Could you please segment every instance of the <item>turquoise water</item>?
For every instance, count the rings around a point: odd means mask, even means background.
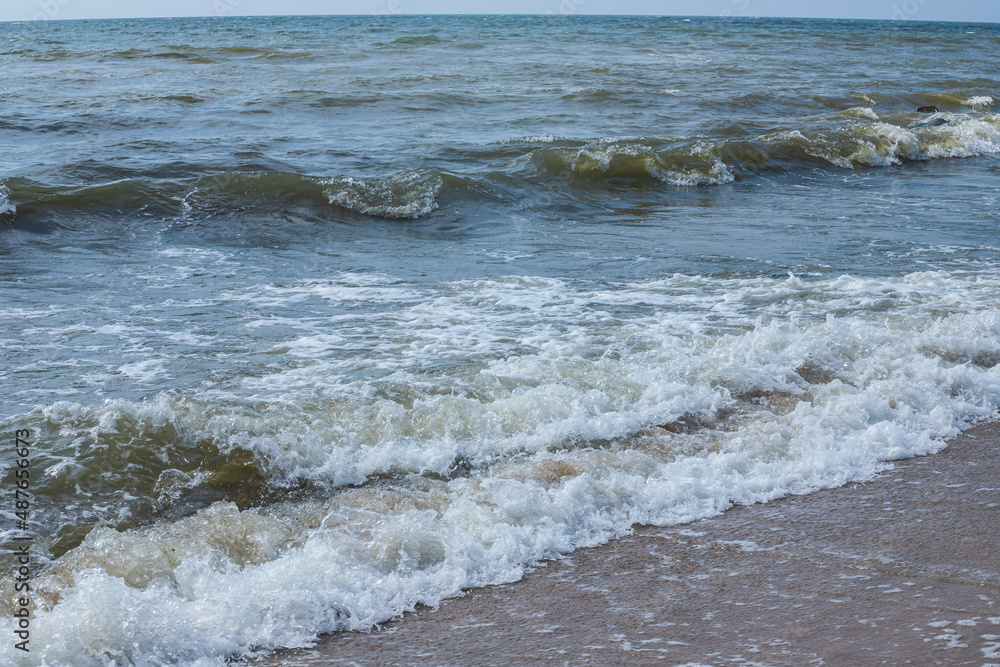
[[[516,579],[530,563],[620,535],[635,522],[670,523],[872,475],[888,460],[933,451],[970,421],[995,414],[1000,399],[998,182],[1000,28],[994,25],[787,20],[489,16],[196,19],[0,24],[5,99],[0,124],[0,349],[4,429],[29,428],[35,438],[33,524],[39,561],[32,655],[2,654],[27,664],[203,664],[305,642],[320,632],[365,627],[470,587]],[[4,599],[13,610],[13,578],[5,578]]]

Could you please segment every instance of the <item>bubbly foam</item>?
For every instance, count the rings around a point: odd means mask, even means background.
[[[38,608],[28,665],[213,664],[260,649],[304,645],[320,632],[368,627],[421,603],[433,604],[466,588],[517,579],[530,563],[623,534],[635,522],[667,524],[715,514],[735,503],[757,502],[868,477],[892,459],[931,452],[970,420],[995,414],[1000,402],[1000,311],[995,298],[1000,282],[993,274],[927,272],[895,278],[723,279],[679,275],[641,283],[597,284],[547,278],[472,279],[420,290],[386,277],[342,277],[335,299],[382,288],[385,308],[377,317],[358,315],[302,323],[286,347],[298,362],[246,381],[239,389],[250,401],[209,389],[188,398],[164,393],[153,402],[94,405],[63,402],[20,419],[55,426],[66,439],[77,433],[172,429],[174,446],[205,440],[252,451],[274,479],[308,479],[327,491],[318,498],[244,510],[220,501],[185,518],[120,532],[101,527],[50,566],[37,581]],[[330,299],[330,284],[305,281],[246,298]],[[15,660],[8,642],[0,656]]]
[[[991,107],[995,103],[995,99],[991,96],[976,96],[963,101],[962,105],[979,109]]]
[[[782,130],[740,139],[712,140],[673,139],[666,137],[623,137],[590,141],[580,147],[580,140],[552,140],[572,146],[535,149],[528,156],[549,173],[570,184],[575,179],[594,181],[618,179],[635,180],[651,179],[673,186],[697,186],[722,185],[733,182],[740,169],[790,161],[824,162],[843,168],[896,166],[905,162],[949,158],[963,158],[1000,153],[1000,116],[992,114],[936,114],[923,122],[908,126],[881,117],[868,107],[854,107],[834,115],[833,124],[802,124],[801,129]]]
[[[170,375],[165,367],[165,361],[161,359],[151,359],[143,361],[125,364],[119,367],[117,372],[136,382],[146,383],[156,380],[161,380]]]
[[[660,138],[617,138],[591,142],[579,149],[546,149],[537,152],[534,157],[563,180],[573,177],[591,180],[620,179],[634,180],[651,179],[675,186],[717,185],[732,182],[735,178],[729,167],[713,151],[713,146],[703,141],[683,151],[662,151],[655,148]],[[635,139],[641,140],[646,143],[637,143]]]
[[[929,128],[925,131],[923,152],[930,158],[963,158],[1000,153],[1000,116],[991,115],[978,119],[969,119],[936,128]]]
[[[436,172],[431,170],[400,171],[381,179],[357,179],[349,177],[325,181],[327,195],[331,204],[342,206],[356,212],[391,219],[414,218],[426,215],[437,208],[437,197],[443,185],[442,177]]]
[[[9,201],[10,193],[9,189],[0,183],[0,216],[10,216],[16,214],[16,206]]]
[[[951,158],[963,158],[1000,153],[1000,117],[993,115],[974,117],[950,114],[937,114],[931,120],[944,120],[943,124],[925,123],[908,128],[882,121],[854,125],[839,132],[831,138],[820,136],[808,140],[810,154],[821,156],[838,167],[851,168],[858,166],[882,167],[897,165],[905,161]]]
[[[859,106],[857,107],[853,107],[840,113],[845,116],[864,119],[879,122],[881,119],[872,107],[863,107]]]

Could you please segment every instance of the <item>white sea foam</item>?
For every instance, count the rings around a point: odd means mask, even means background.
[[[693,168],[682,168],[656,169],[652,172],[662,181],[673,185],[682,186],[719,185],[733,182],[735,177],[731,170],[720,158],[713,156],[706,156],[707,164]]]
[[[415,218],[428,214],[437,208],[437,197],[443,185],[442,176],[431,170],[400,171],[384,178],[370,179],[341,178],[323,181],[329,202],[360,213],[391,219]]]
[[[423,292],[391,284],[393,280],[385,276],[375,274],[362,277],[356,274],[341,273],[329,279],[304,280],[293,286],[285,286],[261,285],[250,291],[238,293],[226,293],[222,298],[227,301],[247,301],[259,306],[271,306],[320,299],[326,301],[390,303],[421,297]]]
[[[824,158],[836,166],[851,168],[857,165],[872,166],[892,166],[907,161],[947,158],[963,158],[1000,153],[1000,116],[990,114],[978,117],[939,113],[936,117],[947,122],[939,125],[920,125],[906,128],[886,122],[878,122],[853,125],[831,138],[817,137],[809,149],[810,153]]]
[[[724,279],[679,275],[651,282],[605,284],[525,277],[460,281],[421,291],[383,277],[352,288],[398,290],[398,298],[376,316],[360,313],[308,321],[287,340],[295,361],[246,378],[235,395],[213,390],[185,397],[165,393],[148,402],[60,403],[34,413],[69,439],[89,432],[170,428],[181,436],[254,451],[273,478],[305,479],[330,490],[329,497],[244,511],[219,502],[186,518],[122,532],[100,527],[39,577],[29,665],[215,664],[257,648],[303,645],[319,632],[369,626],[421,603],[432,604],[465,588],[518,579],[530,563],[625,533],[634,522],[665,524],[716,514],[735,503],[756,502],[869,477],[890,459],[932,452],[969,420],[995,414],[1000,402],[1000,280],[993,274],[927,273],[894,278]],[[654,427],[694,413],[706,427],[680,433]],[[273,288],[267,299],[319,289],[316,280]],[[9,641],[0,646],[0,661],[18,659]]]
[[[165,360],[161,359],[148,359],[140,361],[124,364],[117,369],[118,373],[127,377],[134,382],[146,383],[156,380],[161,380],[169,374],[165,366]]]
[[[863,107],[859,106],[857,107],[853,107],[842,112],[841,113],[846,116],[865,119],[875,121],[880,121],[880,118],[873,108],[869,107]]]
[[[676,155],[668,153],[661,154],[644,144],[631,143],[630,138],[617,138],[612,140],[597,141],[577,150],[563,149],[562,156],[570,170],[579,176],[602,178],[627,178],[632,179],[643,176],[652,178],[671,185],[682,186],[715,185],[732,182],[735,178],[728,166],[718,157],[712,153],[712,146],[707,143],[700,143],[694,146],[682,160]]]
[[[886,122],[878,122],[868,125],[862,125],[855,128],[856,134],[861,140],[856,151],[847,157],[851,163],[872,166],[888,166],[899,164],[902,159],[915,160],[921,157],[919,139],[913,131]]]
[[[990,115],[982,118],[968,119],[935,128],[927,128],[923,133],[923,152],[930,158],[961,158],[1000,153],[1000,116]]]
[[[16,206],[12,203],[9,200],[10,193],[8,188],[0,183],[0,216],[8,215],[12,215],[16,213]]]
[[[211,262],[218,263],[224,262],[230,258],[230,254],[216,250],[188,247],[170,247],[158,251],[158,254],[170,259],[187,258],[194,259],[200,262],[207,263]]]
[[[533,136],[518,137],[501,140],[499,143],[502,145],[529,143],[542,143],[549,144],[561,141],[569,141],[573,140],[567,137],[553,135],[537,135]]]
[[[963,105],[973,108],[981,109],[990,107],[995,103],[995,99],[991,96],[975,96],[962,102]]]
[[[869,107],[855,107],[838,113],[842,120],[832,127],[776,131],[748,138],[752,142],[767,145],[759,152],[765,160],[795,157],[805,154],[843,168],[896,166],[904,162],[948,158],[963,158],[1000,153],[1000,116],[993,114],[959,114],[939,113],[918,124],[906,127],[883,119]],[[633,179],[647,177],[675,186],[721,185],[735,181],[734,168],[719,156],[730,152],[732,142],[703,140],[676,145],[678,138],[664,137],[617,137],[592,141],[581,147],[539,150],[532,154],[531,159],[540,160],[548,171],[558,170],[560,179],[570,174],[585,178],[608,179]]]

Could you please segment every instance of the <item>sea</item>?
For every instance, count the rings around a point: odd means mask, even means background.
[[[222,665],[312,643],[321,634],[364,629],[485,585],[516,581],[532,566],[625,535],[635,524],[676,525],[745,505],[870,479],[894,460],[933,453],[969,424],[996,416],[1000,402],[1000,25],[779,19],[576,16],[375,16],[0,22],[0,424],[3,475],[0,663],[30,666]],[[20,609],[29,609],[29,652],[19,648]]]

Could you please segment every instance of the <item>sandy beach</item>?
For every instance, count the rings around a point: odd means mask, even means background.
[[[996,529],[1000,508],[1000,426],[991,422],[969,429],[938,454],[901,461],[872,481],[727,511],[724,515],[681,526],[637,528],[631,536],[541,566],[516,583],[483,589],[385,625],[379,632],[329,635],[315,649],[280,652],[260,665],[496,665],[529,664],[580,665],[668,664],[678,665],[1000,665],[1000,540]]]

